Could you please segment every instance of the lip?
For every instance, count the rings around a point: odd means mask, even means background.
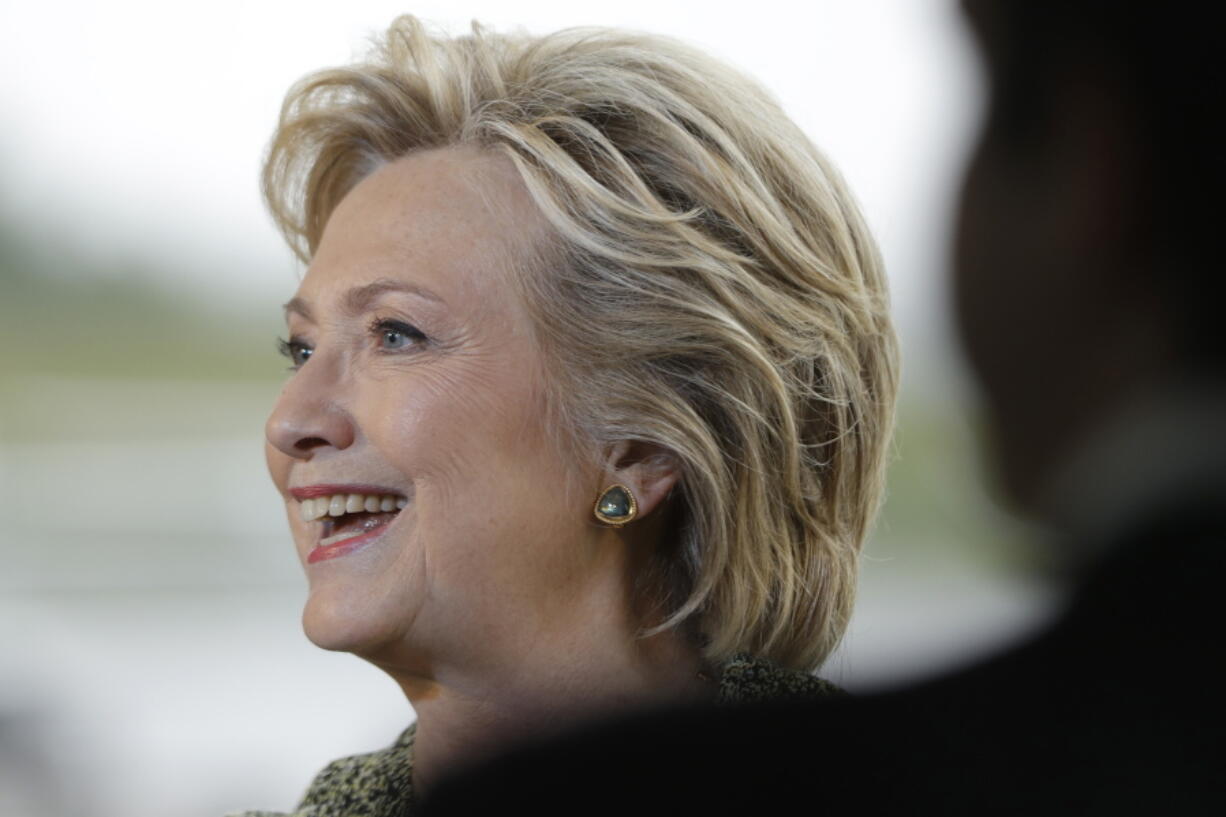
[[[356,494],[389,495],[403,498],[404,494],[400,491],[382,486],[370,484],[317,484],[313,485],[290,488],[288,492],[293,498],[299,501],[338,494]]]
[[[324,546],[317,546],[310,551],[307,558],[307,563],[312,564],[346,555],[374,541],[383,535],[399,516],[398,515],[380,526],[360,535]]]

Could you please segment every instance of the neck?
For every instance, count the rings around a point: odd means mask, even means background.
[[[1116,539],[1120,531],[1158,509],[1211,488],[1219,495],[1223,494],[1222,469],[1226,459],[1226,386],[1218,380],[1186,378],[1168,381],[1147,390],[1139,390],[1102,417],[1095,427],[1060,458],[1037,494],[1036,511],[1040,518],[1072,540],[1101,545]],[[1093,552],[1067,553],[1074,566],[1100,555]]]
[[[618,640],[587,637],[560,648],[536,649],[498,668],[485,664],[475,669],[437,665],[428,672],[403,672],[386,664],[380,664],[400,685],[418,718],[413,750],[413,784],[415,792],[427,791],[437,779],[525,741],[544,737],[602,719],[618,717],[649,707],[713,699],[716,690],[705,671],[700,651],[677,634],[668,632],[643,640],[624,632]]]

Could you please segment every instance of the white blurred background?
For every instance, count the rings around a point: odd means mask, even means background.
[[[272,345],[299,271],[262,209],[256,180],[284,90],[309,70],[349,61],[398,13],[411,12],[459,34],[473,20],[541,33],[579,23],[622,26],[680,36],[761,79],[843,172],[862,203],[889,265],[906,366],[900,431],[886,515],[866,550],[860,605],[847,640],[822,673],[855,691],[879,688],[937,672],[1011,639],[1045,617],[1056,595],[1026,547],[1026,530],[994,505],[979,461],[974,403],[949,337],[944,287],[952,203],[982,97],[975,56],[954,4],[945,0],[825,0],[818,2],[690,3],[643,0],[591,5],[540,0],[400,3],[219,0],[209,4],[82,2],[6,3],[0,7],[0,490],[9,510],[0,532],[0,816],[204,817],[242,808],[290,809],[316,770],[333,757],[385,746],[413,716],[391,680],[352,657],[317,651],[298,629],[304,585],[262,457],[262,423],[285,373]]]

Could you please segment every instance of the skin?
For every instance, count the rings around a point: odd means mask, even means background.
[[[582,458],[563,452],[546,420],[543,392],[549,370],[511,276],[524,274],[504,260],[547,235],[544,222],[509,161],[471,149],[448,148],[413,154],[383,167],[358,184],[334,211],[294,301],[287,308],[288,329],[303,364],[288,380],[266,425],[268,471],[286,503],[290,527],[310,585],[303,616],[305,633],[320,648],[352,652],[385,670],[401,687],[418,716],[414,774],[417,787],[510,741],[593,717],[655,702],[708,695],[698,650],[674,633],[638,639],[644,620],[632,605],[631,582],[642,556],[658,545],[661,505],[678,475],[668,454],[625,441]],[[410,499],[379,540],[339,558],[308,564],[306,558],[319,539],[319,522],[302,522],[290,488],[321,484],[375,484]],[[590,511],[598,493],[613,481],[628,485],[638,498],[640,519],[619,530],[598,525]],[[361,288],[380,281],[398,287],[371,294],[363,303],[346,303]]]

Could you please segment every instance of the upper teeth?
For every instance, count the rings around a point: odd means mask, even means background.
[[[383,495],[337,494],[330,496],[303,500],[300,505],[300,513],[303,521],[311,521],[327,516],[340,516],[346,513],[364,512],[388,512],[406,507],[409,501],[402,497]]]

